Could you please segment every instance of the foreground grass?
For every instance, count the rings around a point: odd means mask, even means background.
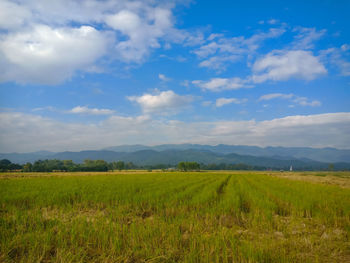
[[[254,172],[152,173],[133,172],[131,173],[93,173],[59,174],[59,176],[50,176],[34,174],[22,178],[15,175],[4,176],[0,181],[0,262],[350,262],[350,188],[321,184],[314,180],[308,182],[277,177],[282,175],[274,173],[270,175]],[[346,180],[350,179],[347,173],[334,175]],[[307,178],[311,176],[322,178],[326,176],[295,174]]]

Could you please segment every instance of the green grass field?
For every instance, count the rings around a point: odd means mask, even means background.
[[[22,174],[3,176],[0,180],[0,262],[350,262],[350,188],[314,181],[292,180],[259,172],[229,172],[195,172],[191,173],[169,172],[90,173],[86,174],[82,173],[48,176],[44,174],[17,176]],[[350,180],[350,173],[339,174],[340,180]],[[303,177],[326,178],[317,174]],[[288,177],[293,177],[293,173],[288,173]],[[300,173],[295,175],[301,177]]]

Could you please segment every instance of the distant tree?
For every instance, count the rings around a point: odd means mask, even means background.
[[[183,171],[199,171],[200,169],[200,164],[196,162],[179,162],[177,166],[178,170]]]
[[[40,160],[38,160],[34,162],[32,167],[32,171],[35,172],[45,172],[45,170],[44,161]]]
[[[2,167],[6,167],[11,164],[11,163],[12,162],[7,159],[3,159],[1,160],[0,161],[0,166]]]
[[[79,170],[78,164],[77,166],[72,160],[63,160],[63,166],[65,171],[70,171],[70,172]]]
[[[133,169],[137,168],[137,166],[131,162],[129,162],[125,164],[125,169],[130,170],[128,169]]]
[[[196,170],[196,171],[200,170],[200,165],[196,162],[188,162],[186,163],[185,163],[187,167],[187,170],[191,170],[192,171]]]
[[[83,164],[82,166],[82,170],[87,171],[108,171],[108,167],[109,167],[107,162],[103,160],[92,160],[86,159]]]
[[[94,160],[95,170],[96,171],[108,171],[108,163],[106,161],[102,160],[96,160],[95,162]]]
[[[123,161],[119,161],[117,162],[116,163],[116,169],[118,169],[120,171],[124,169],[125,169],[125,163]]]
[[[179,162],[177,166],[178,170],[183,171],[187,171],[187,168],[185,162],[180,162],[180,164]]]
[[[23,167],[23,171],[26,172],[32,172],[32,167],[33,165],[29,162],[27,162]]]
[[[7,159],[4,159],[0,160],[0,171],[5,171],[12,170],[21,169],[21,165],[15,164],[10,161]]]

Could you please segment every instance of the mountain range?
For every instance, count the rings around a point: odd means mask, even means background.
[[[203,151],[210,151],[214,153],[225,154],[235,153],[241,155],[248,155],[260,157],[271,157],[279,159],[309,159],[321,162],[350,162],[350,149],[344,150],[333,148],[321,148],[299,147],[265,147],[238,145],[229,145],[221,144],[213,146],[211,145],[189,144],[163,144],[155,146],[133,145],[124,145],[104,148],[104,150],[119,152],[134,152],[142,150],[152,150],[156,151],[173,150],[190,150],[188,149]]]
[[[30,153],[6,153],[0,154],[0,159],[7,159],[15,163],[20,163],[33,162],[40,159],[42,160],[47,159],[72,160],[76,163],[82,163],[85,159],[89,159],[93,160],[100,159],[110,162],[119,160],[127,162],[132,162],[138,165],[153,165],[158,164],[175,165],[182,161],[194,161],[205,164],[219,163],[232,164],[243,163],[248,165],[266,167],[286,169],[291,165],[296,169],[327,169],[330,163],[333,163],[336,169],[350,169],[350,150],[341,150],[333,148],[322,148],[322,149],[302,147],[268,147],[264,148],[253,146],[218,145],[214,146],[209,145],[189,144],[165,144],[156,146],[132,145],[126,145],[110,147],[101,150],[73,152],[55,152],[42,151]]]

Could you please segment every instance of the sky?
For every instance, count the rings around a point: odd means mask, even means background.
[[[55,151],[100,149],[111,146],[126,144],[156,145],[166,143],[186,143],[300,147],[332,147],[350,150],[350,6],[350,2],[345,0],[291,1],[222,1],[192,1],[68,0],[0,0],[0,152],[29,152],[43,150]]]

